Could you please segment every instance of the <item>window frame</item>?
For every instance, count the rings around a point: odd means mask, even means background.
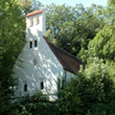
[[[37,40],[34,40],[34,47],[37,47]]]
[[[40,83],[40,89],[43,90],[44,88],[44,82],[42,80]]]
[[[35,57],[34,59],[33,62],[34,60],[34,65],[38,64],[37,63],[37,61]]]
[[[29,48],[32,48],[33,44],[31,40],[29,43]]]
[[[28,91],[28,87],[27,83],[24,83],[24,92],[27,92]]]
[[[36,18],[36,25],[40,24],[39,23],[39,16],[36,16],[35,20]]]
[[[34,26],[33,25],[33,17],[31,17],[30,20],[30,27]]]

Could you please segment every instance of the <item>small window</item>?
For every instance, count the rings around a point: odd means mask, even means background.
[[[44,83],[42,81],[40,84],[40,88],[43,89],[44,89]]]
[[[32,48],[32,41],[30,41],[30,48]]]
[[[28,91],[27,90],[27,84],[24,84],[24,92]]]
[[[37,63],[37,61],[34,57],[34,65],[38,64]]]
[[[30,27],[34,26],[33,25],[33,18],[31,18],[30,21]]]
[[[34,46],[37,47],[37,40],[34,41]]]
[[[36,19],[36,25],[39,24],[39,16],[37,16]]]

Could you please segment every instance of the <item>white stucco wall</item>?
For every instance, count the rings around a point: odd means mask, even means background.
[[[44,12],[36,15],[30,16],[26,18],[26,26],[27,28],[25,29],[31,28],[31,30],[36,30],[36,29],[40,31],[42,34],[43,35],[45,35],[45,11],[42,11]],[[30,19],[33,18],[33,25],[34,26],[30,27]],[[39,16],[39,24],[36,25],[36,17]]]
[[[77,75],[68,71],[64,71],[66,72],[65,75],[66,73],[65,77],[66,75],[66,80],[68,81],[72,78],[76,78],[77,76]]]
[[[29,27],[30,23],[29,19],[32,18],[28,16],[26,22],[27,20],[26,36],[27,42],[23,50],[18,59],[20,60],[20,58],[22,62],[21,62],[17,60],[15,67],[14,71],[15,73],[14,75],[17,79],[18,77],[18,86],[16,92],[16,96],[24,95],[28,93],[31,94],[34,92],[37,92],[40,88],[40,82],[44,81],[44,92],[48,91],[49,93],[54,94],[57,92],[57,79],[59,76],[63,76],[63,68],[62,66],[57,59],[42,36],[45,34],[45,13],[41,14],[37,14],[39,15],[39,25],[34,25],[33,27]],[[28,91],[26,92],[24,92],[24,85],[26,82]],[[34,47],[34,40],[37,40],[37,47]],[[33,45],[31,49],[30,47],[30,41],[32,41]],[[34,65],[34,57],[36,60],[36,65]],[[17,65],[19,65],[19,62],[22,67],[16,66]],[[34,16],[32,16],[35,21],[35,19],[36,15]]]

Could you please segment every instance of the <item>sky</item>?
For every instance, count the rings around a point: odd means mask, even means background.
[[[80,4],[81,3],[86,7],[92,6],[90,5],[94,3],[95,3],[95,4],[104,6],[104,8],[107,4],[107,0],[39,0],[41,3],[45,5],[45,6],[50,4],[53,3],[57,4],[58,5],[64,4],[72,6],[75,6],[75,4]]]

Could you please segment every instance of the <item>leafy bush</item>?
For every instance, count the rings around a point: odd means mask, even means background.
[[[76,115],[74,114],[81,115],[106,115],[111,114],[111,115],[115,114],[115,84],[114,79],[115,79],[112,75],[110,71],[113,68],[109,68],[111,67],[110,65],[112,64],[104,63],[103,62],[103,61],[96,58],[94,59],[89,61],[89,64],[87,65],[85,70],[79,72],[79,77],[70,80],[67,84],[65,88],[60,91],[63,95],[59,99],[59,103],[60,111],[65,115]]]
[[[22,16],[20,6],[18,2],[18,0],[0,0],[0,115],[5,115],[8,110],[8,109],[11,104],[11,99],[14,94],[14,87],[16,84],[15,78],[12,76],[13,72],[13,69],[18,56],[22,50],[26,41],[25,38],[25,26],[26,28],[25,18],[26,17]]]
[[[114,115],[115,113],[115,101],[113,101],[115,100],[111,101],[108,103],[95,103],[92,107],[92,115]]]
[[[15,114],[20,115],[47,115],[45,114],[50,115],[59,115],[58,104],[55,102],[51,102],[47,100],[49,99],[45,98],[45,97],[40,91],[39,93],[32,95],[34,96],[29,96],[23,97],[17,100],[17,102],[13,103],[11,107],[10,105],[10,109],[8,114],[13,115],[17,115]]]

